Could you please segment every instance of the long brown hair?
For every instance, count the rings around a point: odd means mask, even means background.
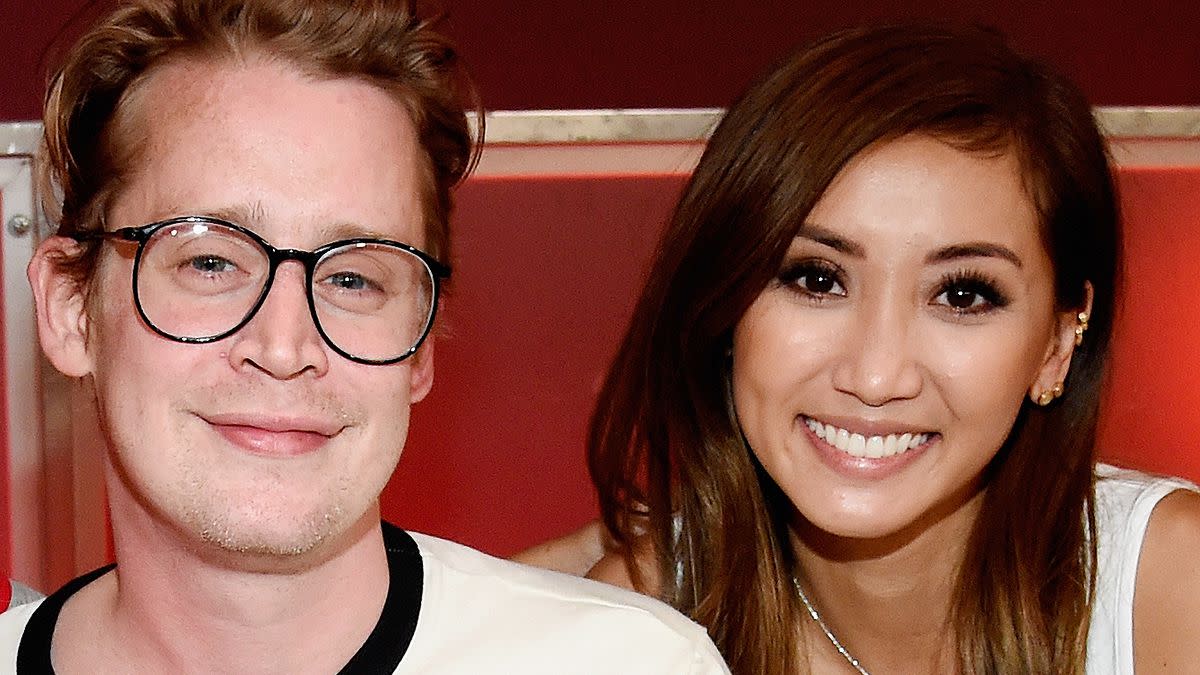
[[[1082,673],[1095,557],[1092,507],[1095,428],[1111,327],[1119,254],[1118,214],[1108,156],[1086,100],[1070,82],[1037,61],[1015,54],[994,31],[933,24],[907,24],[854,29],[829,36],[788,57],[749,89],[719,124],[671,219],[631,323],[601,391],[590,427],[588,461],[604,520],[617,543],[632,553],[644,532],[654,556],[662,597],[707,627],[735,673],[790,674],[799,669],[798,623],[801,616],[791,579],[797,569],[786,537],[792,506],[752,457],[731,415],[727,394],[728,352],[734,327],[774,274],[809,211],[844,165],[868,145],[912,133],[928,133],[970,153],[1015,153],[1040,216],[1043,239],[1055,269],[1056,304],[1063,310],[1083,305],[1089,280],[1094,293],[1088,338],[1072,358],[1066,398],[1044,409],[1025,403],[1007,441],[987,470],[985,497],[959,575],[951,617],[963,673],[1052,672]]]

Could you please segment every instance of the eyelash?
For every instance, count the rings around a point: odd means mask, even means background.
[[[992,278],[978,271],[962,270],[947,275],[938,282],[931,304],[940,305],[957,315],[966,316],[980,314],[1007,307],[1011,301]],[[785,265],[777,277],[778,283],[813,301],[822,302],[832,297],[841,297],[846,294],[842,269],[829,261],[818,259],[804,259]],[[949,296],[944,303],[938,299],[954,291],[975,296],[970,307],[955,307],[949,303]],[[827,281],[830,286],[828,290],[813,290],[808,285],[814,278]],[[980,299],[983,304],[975,305]]]
[[[938,285],[933,300],[933,304],[943,305],[956,314],[961,315],[975,315],[1007,307],[1011,302],[1008,296],[1000,289],[1000,285],[991,278],[979,272],[963,270],[947,275]],[[982,300],[982,304],[965,307],[955,307],[949,303],[949,296],[944,303],[937,301],[949,292],[957,291],[975,295],[977,299]]]
[[[842,276],[842,270],[836,264],[820,259],[804,259],[785,265],[778,275],[778,283],[806,297],[819,302],[824,300],[831,296],[836,297],[844,296],[846,292]],[[819,275],[833,284],[835,288],[840,288],[840,292],[815,290],[811,289],[805,284],[798,283],[803,279],[811,281],[810,276]]]

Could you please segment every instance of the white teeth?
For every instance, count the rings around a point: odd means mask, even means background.
[[[929,442],[929,433],[914,434],[910,433],[892,434],[885,436],[874,435],[869,437],[811,419],[805,417],[805,422],[814,434],[839,450],[856,457],[876,459],[896,455],[921,446]]]
[[[860,434],[855,433],[849,435],[849,443],[846,451],[850,454],[857,456],[864,456],[866,443],[864,436]]]
[[[899,441],[894,434],[890,434],[884,439],[882,451],[882,456],[890,456],[896,454],[898,449]]]

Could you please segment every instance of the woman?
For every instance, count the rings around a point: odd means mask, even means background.
[[[1066,79],[1014,53],[992,32],[924,25],[856,29],[827,37],[792,56],[750,89],[726,115],[682,196],[595,410],[589,441],[589,462],[605,524],[618,550],[595,566],[591,575],[661,597],[709,628],[735,673],[850,672],[1083,673],[1178,671],[1199,661],[1200,641],[1189,637],[1200,610],[1200,499],[1182,484],[1094,467],[1095,431],[1119,266],[1118,215],[1107,154],[1083,96]]]

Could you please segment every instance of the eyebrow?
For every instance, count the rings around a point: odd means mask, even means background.
[[[1022,261],[1018,255],[1010,249],[1002,245],[990,242],[969,242],[944,247],[929,254],[926,258],[926,264],[946,262],[964,258],[998,258],[1009,262],[1019,269],[1023,267]]]
[[[930,264],[942,263],[967,258],[995,258],[1007,261],[1020,269],[1024,267],[1020,257],[1008,247],[993,242],[977,241],[951,245],[935,250],[926,256],[925,263]],[[797,238],[804,238],[833,249],[846,255],[861,259],[866,258],[866,252],[863,246],[822,226],[806,223],[797,233]]]
[[[211,210],[202,211],[199,215],[226,220],[255,230],[267,218],[267,211],[260,201],[252,204],[238,205]],[[321,225],[318,230],[319,238],[323,241],[331,241],[355,238],[394,239],[378,231],[355,223],[343,221]]]
[[[242,204],[210,210],[202,210],[198,215],[220,219],[232,222],[242,226],[251,228],[265,220],[266,211],[261,202],[255,202],[251,204]]]
[[[798,232],[796,237],[804,238],[831,248],[837,251],[855,258],[866,258],[865,249],[859,244],[841,236],[826,228],[806,222]]]

